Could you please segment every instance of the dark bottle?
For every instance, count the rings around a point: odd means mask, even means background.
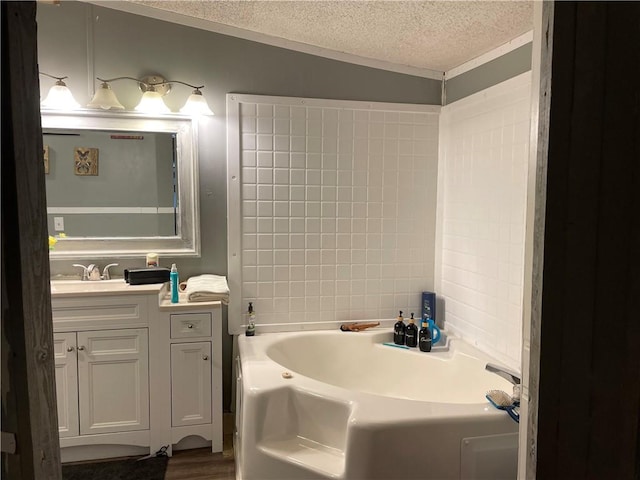
[[[405,336],[406,326],[403,321],[402,312],[400,310],[397,321],[394,326],[394,343],[400,345],[404,345],[405,341]]]
[[[428,323],[426,319],[423,319],[422,324],[422,328],[420,329],[418,339],[419,337],[418,345],[420,350],[424,352],[430,352],[432,347],[432,341],[431,332],[428,327]]]
[[[252,302],[249,302],[248,311],[247,310],[248,318],[248,323],[246,329],[246,333],[245,331],[246,336],[254,336],[255,334],[255,321],[256,317],[255,312],[253,308]]]
[[[409,318],[409,323],[406,328],[405,335],[405,344],[410,347],[416,347],[418,342],[418,328],[415,324],[414,314],[412,312],[410,320]]]

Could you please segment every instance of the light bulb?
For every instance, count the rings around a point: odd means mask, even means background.
[[[180,113],[193,116],[198,115],[214,115],[214,112],[210,109],[206,100],[202,94],[199,89],[196,89],[188,98],[184,106],[180,109]]]
[[[157,92],[152,90],[147,90],[142,96],[141,100],[135,108],[136,111],[146,113],[152,114],[156,114],[171,113],[170,109],[166,105],[163,100],[161,95]]]
[[[94,108],[100,108],[105,110],[114,109],[123,109],[125,108],[118,100],[115,94],[107,82],[103,82],[98,90],[97,89],[93,98],[87,107]]]
[[[70,90],[62,80],[58,80],[55,85],[51,87],[46,98],[41,102],[41,106],[49,109],[66,110],[71,110],[79,108],[80,104],[76,102]]]

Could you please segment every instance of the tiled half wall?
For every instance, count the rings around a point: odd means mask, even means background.
[[[519,371],[522,343],[523,274],[527,176],[529,148],[530,71],[495,86],[444,107],[441,113],[438,229],[436,274],[439,294],[444,298],[446,328]]]
[[[228,250],[231,299],[229,314],[229,333],[242,333],[248,301],[254,302],[258,326],[263,331],[332,328],[342,320],[393,319],[399,310],[419,313],[420,292],[434,289],[434,260],[439,107],[229,94],[227,98],[228,128],[229,240]]]

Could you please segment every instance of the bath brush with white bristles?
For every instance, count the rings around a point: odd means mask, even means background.
[[[510,395],[503,391],[499,390],[489,390],[486,395],[487,400],[495,407],[501,410],[505,410],[509,415],[515,422],[519,423],[519,414],[515,410],[516,406],[514,400]]]

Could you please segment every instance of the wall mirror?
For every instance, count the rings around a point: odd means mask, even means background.
[[[182,116],[158,117],[129,113],[111,114],[91,111],[67,113],[42,112],[42,122],[47,203],[48,235],[66,234],[49,254],[52,259],[87,259],[140,256],[152,251],[168,256],[200,256],[199,231],[197,141],[197,120]]]

